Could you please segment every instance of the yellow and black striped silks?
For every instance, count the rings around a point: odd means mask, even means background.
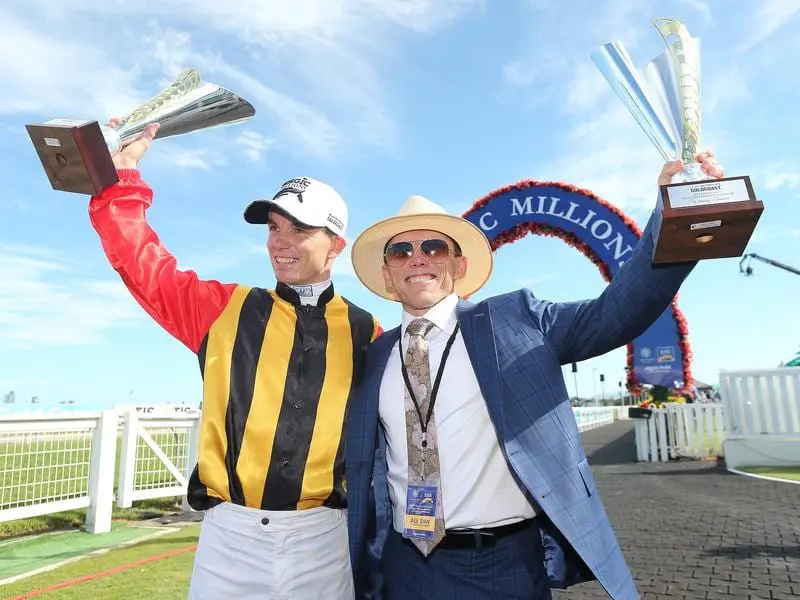
[[[189,482],[188,500],[193,508],[202,511],[222,501],[268,510],[293,510],[324,506],[336,508],[345,507],[343,428],[351,394],[363,375],[367,346],[381,332],[375,318],[327,288],[316,306],[301,305],[296,291],[280,283],[275,291],[238,286],[220,317],[213,323],[198,353],[204,380],[202,421],[198,463]]]

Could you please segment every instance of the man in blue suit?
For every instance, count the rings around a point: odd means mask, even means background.
[[[425,198],[412,196],[397,215],[366,229],[353,244],[353,269],[372,292],[403,304],[402,325],[381,335],[369,349],[365,377],[349,413],[346,454],[350,547],[356,598],[434,600],[547,600],[552,590],[596,579],[614,600],[633,600],[639,595],[604,509],[585,455],[560,366],[597,356],[628,343],[646,330],[668,306],[696,263],[654,267],[651,262],[653,247],[652,218],[632,256],[597,299],[559,304],[538,299],[528,290],[520,290],[473,303],[463,300],[480,289],[491,274],[493,254],[485,235],[469,221],[449,214]],[[697,156],[709,177],[724,176],[710,152]],[[658,184],[666,184],[682,165],[677,160],[664,165]]]

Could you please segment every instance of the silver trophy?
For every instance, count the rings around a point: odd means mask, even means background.
[[[121,120],[118,127],[112,128],[91,120],[55,119],[39,124],[25,125],[53,188],[57,190],[86,194],[96,194],[119,180],[111,157],[140,136],[145,128],[152,123],[160,123],[155,139],[159,139],[246,121],[254,116],[255,110],[251,104],[234,93],[218,85],[202,81],[197,70],[189,68],[183,70],[170,85]]]
[[[591,54],[592,59],[614,91],[626,106],[664,159],[669,161],[681,158],[685,168],[673,177],[672,183],[709,179],[695,159],[699,150],[701,123],[700,40],[691,36],[684,25],[675,19],[659,18],[652,21],[666,45],[666,49],[648,63],[639,73],[621,42],[608,42]]]
[[[592,59],[619,98],[626,106],[666,162],[681,158],[684,166],[682,171],[673,176],[669,185],[659,187],[659,210],[655,211],[654,235],[656,243],[652,259],[654,263],[668,263],[741,256],[763,211],[763,205],[755,196],[749,177],[743,176],[714,179],[706,175],[696,157],[700,148],[701,117],[700,54],[700,41],[690,35],[685,26],[675,19],[656,18],[652,22],[666,44],[665,50],[648,63],[640,73],[620,42],[608,42],[592,53]]]

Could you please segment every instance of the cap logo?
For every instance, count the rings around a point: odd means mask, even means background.
[[[299,202],[303,202],[302,193],[311,185],[311,181],[306,177],[301,177],[288,180],[282,184],[280,189],[272,199],[275,200],[283,195],[294,194],[298,197]]]
[[[334,214],[330,213],[329,214],[327,218],[327,221],[337,228],[341,230],[344,228],[343,222],[337,217]]]

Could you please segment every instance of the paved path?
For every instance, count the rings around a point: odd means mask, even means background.
[[[632,421],[621,421],[612,425],[584,433],[583,440],[603,500],[643,600],[751,599],[800,600],[800,485],[767,481],[729,474],[715,462],[685,460],[667,463],[636,463]],[[594,582],[574,587],[568,592],[555,592],[554,600],[590,600],[608,598],[599,585]]]

